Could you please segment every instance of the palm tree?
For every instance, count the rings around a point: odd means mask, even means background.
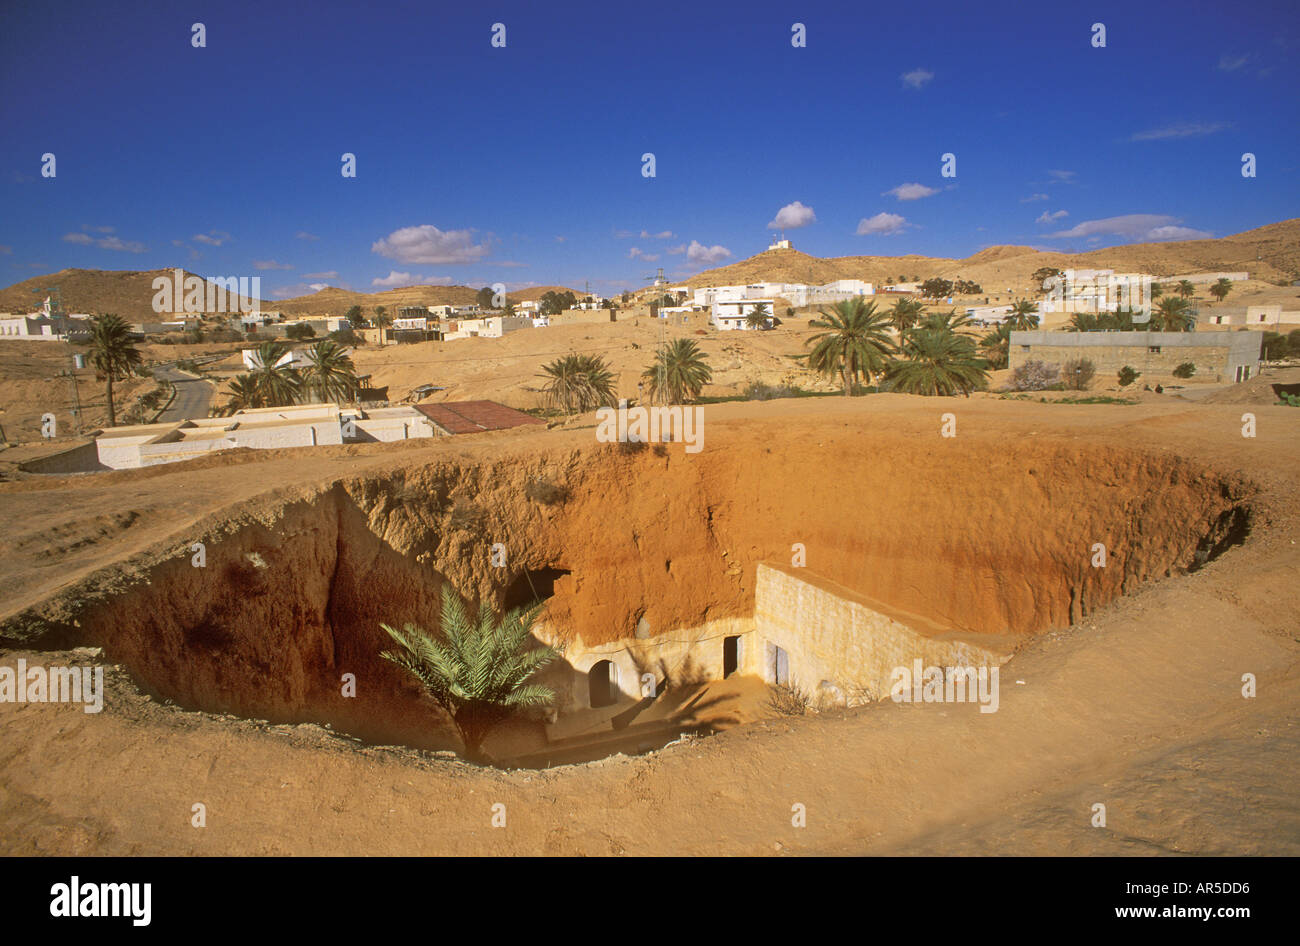
[[[924,304],[919,300],[914,300],[899,298],[895,302],[893,307],[886,313],[901,340],[907,331],[922,318]]]
[[[903,347],[904,359],[893,362],[890,366],[889,376],[894,381],[894,390],[903,393],[950,396],[960,393],[968,396],[970,391],[983,388],[987,383],[988,362],[977,355],[974,343],[970,338],[946,331],[924,328],[911,331]]]
[[[346,349],[341,348],[333,341],[327,339],[316,343],[307,351],[307,364],[301,372],[300,390],[307,396],[314,396],[323,401],[340,402],[353,400],[358,388],[355,368]]]
[[[1102,318],[1099,314],[1084,312],[1074,312],[1071,316],[1065,330],[1072,332],[1089,332],[1102,330],[1104,326]]]
[[[1195,291],[1194,284],[1189,280],[1184,279],[1179,282],[1177,286],[1177,291],[1179,295],[1185,299],[1192,297]]]
[[[894,347],[888,335],[889,318],[885,313],[877,311],[875,302],[865,303],[860,296],[835,304],[830,311],[819,310],[819,318],[811,321],[810,326],[829,330],[809,337],[804,344],[814,346],[806,357],[809,368],[829,377],[840,376],[845,396],[850,396],[854,384],[861,375],[873,376],[885,370]]]
[[[90,360],[94,368],[105,380],[108,417],[106,426],[113,427],[117,423],[113,393],[113,383],[118,380],[124,380],[137,372],[141,364],[142,354],[135,348],[129,327],[119,316],[111,313],[92,319],[90,342]]]
[[[982,338],[979,343],[980,348],[985,349],[990,368],[995,370],[1007,367],[1009,360],[1010,335],[1012,328],[1008,322],[1003,322]]]
[[[550,406],[560,409],[567,413],[583,412],[602,406],[612,406],[617,399],[613,375],[603,358],[591,355],[570,354],[556,360],[542,369],[547,382],[542,389]]]
[[[705,357],[694,340],[687,338],[678,338],[656,353],[655,363],[646,369],[642,376],[651,400],[667,404],[679,404],[697,398],[704,385],[712,380],[711,371]]]
[[[1153,301],[1161,297],[1164,291],[1161,283],[1157,282],[1152,282],[1150,288],[1150,299]]]
[[[1225,277],[1220,279],[1210,287],[1209,291],[1221,304],[1232,289],[1232,282]]]
[[[746,317],[746,325],[751,329],[760,330],[766,328],[770,313],[768,311],[766,303],[758,302]]]
[[[417,625],[406,623],[400,630],[383,623],[381,627],[398,645],[396,650],[382,652],[381,657],[411,673],[440,707],[447,712],[460,735],[468,758],[486,760],[481,744],[492,729],[519,711],[546,706],[554,700],[554,691],[547,686],[527,681],[558,655],[551,647],[529,647],[530,630],[542,606],[509,611],[498,624],[488,603],[481,603],[476,621],[469,618],[463,600],[445,583],[442,590],[441,641]]]
[[[1185,298],[1168,297],[1161,300],[1152,315],[1152,321],[1158,324],[1161,331],[1190,331],[1195,322],[1195,318]]]
[[[965,314],[957,315],[955,308],[945,313],[941,312],[929,312],[914,328],[923,329],[942,332],[955,332],[959,329],[970,327],[973,323],[972,317]],[[901,341],[906,344],[906,337]]]
[[[240,374],[231,379],[228,383],[228,399],[224,408],[224,414],[231,415],[239,410],[260,408],[265,405],[256,381],[250,374]]]
[[[294,372],[281,362],[289,352],[280,342],[269,341],[263,343],[257,348],[253,358],[255,364],[251,375],[259,393],[264,406],[271,407],[287,406],[294,403],[298,393],[299,384]]]
[[[380,343],[383,344],[385,334],[384,330],[391,326],[393,321],[392,317],[387,314],[385,306],[381,305],[376,307],[376,314],[374,319],[374,323],[380,330]]]
[[[1019,299],[1011,307],[1006,321],[1010,323],[1013,330],[1020,331],[1025,331],[1037,328],[1039,323],[1038,308],[1036,304],[1024,299]]]

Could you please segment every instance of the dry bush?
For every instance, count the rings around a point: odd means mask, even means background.
[[[1080,391],[1087,390],[1094,378],[1096,369],[1094,363],[1086,358],[1068,360],[1062,367],[1062,378],[1065,385],[1068,389]]]
[[[1011,385],[1012,389],[1016,391],[1034,391],[1045,390],[1061,385],[1060,366],[1036,360],[1030,360],[1014,370]]]
[[[796,683],[784,685],[773,685],[769,687],[768,706],[779,715],[793,717],[804,716],[809,714],[812,702],[808,693]]]

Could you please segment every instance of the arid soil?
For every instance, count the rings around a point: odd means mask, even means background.
[[[1294,786],[1300,682],[1299,411],[1270,405],[1263,391],[1256,404],[1198,404],[1167,396],[1132,405],[1080,405],[888,395],[706,406],[703,451],[596,444],[591,416],[554,430],[512,431],[436,442],[233,453],[169,467],[61,479],[16,473],[0,486],[3,663],[110,662],[104,712],[62,705],[0,703],[0,850],[6,853],[591,854],[750,853],[1300,853],[1300,798]],[[622,636],[642,613],[658,629],[748,612],[756,564],[806,543],[809,569],[904,609],[1019,646],[1002,673],[999,711],[982,715],[974,705],[896,704],[758,722],[640,756],[537,771],[481,768],[429,753],[449,743],[412,689],[378,665],[376,623],[426,615],[443,580],[470,597],[508,594],[485,552],[498,539],[510,550],[512,570],[559,568],[552,614],[586,641]],[[334,699],[340,673],[357,666],[357,699]],[[957,414],[957,438],[939,437],[943,412]],[[1090,566],[1093,543],[1108,544],[1106,569]],[[189,562],[194,541],[207,545],[205,569]],[[193,804],[207,806],[207,828],[191,827]],[[793,805],[806,805],[807,827],[791,826]],[[1257,436],[1242,437],[1244,412],[1256,415]],[[492,827],[493,804],[506,805],[506,827]],[[1242,674],[1254,674],[1259,692],[1243,698]],[[1106,805],[1106,827],[1092,827],[1095,804]],[[102,658],[68,652],[76,646],[103,647]]]

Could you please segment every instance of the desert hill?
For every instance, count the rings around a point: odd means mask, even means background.
[[[153,280],[160,276],[172,280],[175,270],[165,269],[146,271],[114,271],[75,269],[65,269],[55,273],[37,276],[0,290],[0,312],[27,313],[35,311],[54,286],[60,289],[64,311],[71,313],[116,314],[129,321],[150,321],[158,318],[151,305],[154,295]],[[182,270],[182,280],[198,274]],[[257,300],[250,300],[255,308],[261,305]],[[238,302],[231,300],[230,304],[233,308]]]
[[[824,284],[840,278],[858,278],[878,284],[896,281],[899,276],[962,278],[980,283],[991,293],[1007,287],[1018,291],[1030,288],[1032,273],[1041,267],[1072,268],[1112,268],[1122,272],[1139,271],[1162,277],[1201,271],[1249,271],[1253,280],[1272,281],[1300,278],[1300,217],[1216,239],[1134,244],[1104,248],[1076,254],[1040,251],[1027,246],[994,245],[961,260],[911,255],[893,257],[871,256],[816,258],[795,250],[769,250],[739,262],[700,273],[684,282],[693,287],[764,281]]]
[[[158,277],[174,278],[174,270],[120,271],[65,269],[56,273],[33,277],[0,290],[0,312],[27,313],[34,311],[49,293],[50,286],[61,290],[63,308],[67,312],[98,314],[114,313],[129,321],[150,321],[158,318],[151,305],[154,295],[153,280]],[[465,286],[424,286],[400,287],[373,294],[329,287],[312,294],[283,300],[249,300],[251,307],[283,312],[291,316],[324,314],[343,315],[353,305],[359,305],[368,312],[383,304],[391,315],[403,305],[469,304],[475,300],[478,289]],[[572,291],[581,298],[583,293],[560,286],[543,286],[507,293],[508,300],[515,302],[538,299],[547,291]],[[183,270],[183,279],[197,274]]]

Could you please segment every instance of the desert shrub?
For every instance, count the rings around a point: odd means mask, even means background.
[[[543,479],[533,479],[526,484],[524,492],[528,498],[545,505],[552,505],[564,502],[568,496],[568,490],[562,486]]]
[[[294,340],[304,340],[314,338],[316,334],[314,329],[310,324],[304,323],[299,323],[289,327],[286,331],[286,338]]]
[[[794,682],[786,685],[773,685],[769,687],[768,706],[779,715],[795,717],[807,715],[811,707],[811,696]]]
[[[480,530],[484,516],[483,510],[479,507],[469,503],[457,501],[450,512],[450,525],[454,528],[472,532]]]
[[[1283,406],[1300,407],[1300,395],[1297,395],[1283,392],[1276,406]]]
[[[767,400],[794,396],[794,391],[787,385],[771,385],[760,382],[753,382],[744,389],[743,395],[746,400]]]
[[[1124,365],[1117,373],[1118,382],[1121,387],[1126,387],[1134,382],[1141,374],[1130,366]]]
[[[1062,373],[1064,384],[1068,389],[1080,391],[1086,390],[1094,379],[1096,368],[1093,362],[1085,358],[1067,360],[1062,369]]]
[[[1061,384],[1060,366],[1045,363],[1037,360],[1030,360],[1014,370],[1011,382],[1012,389],[1016,391],[1028,391],[1045,390]]]
[[[1172,372],[1175,378],[1184,379],[1191,378],[1195,373],[1196,369],[1194,364],[1190,362],[1185,362],[1178,365]]]

